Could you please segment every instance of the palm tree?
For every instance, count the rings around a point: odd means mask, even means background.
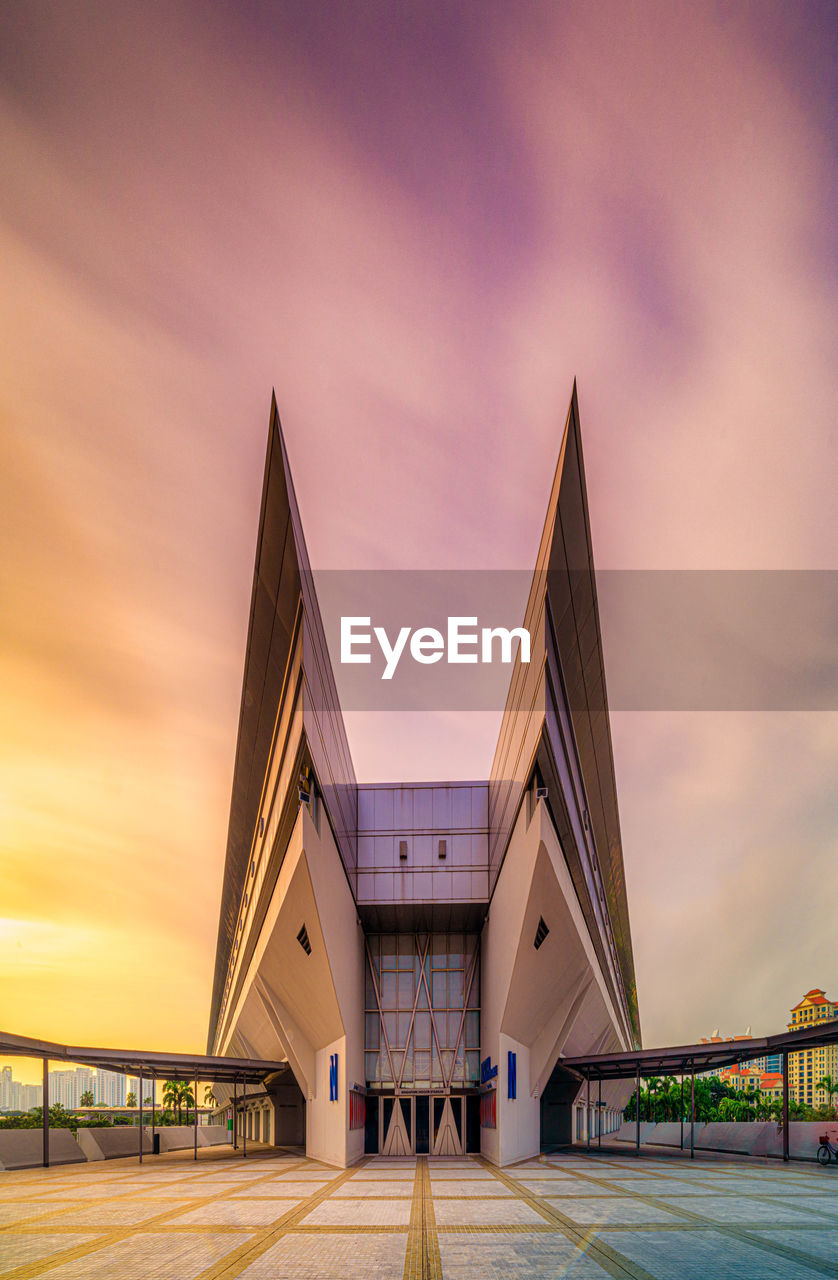
[[[79,1105],[82,1107],[90,1107],[94,1106],[94,1095],[92,1091],[86,1090],[81,1095]]]
[[[674,1076],[669,1075],[663,1078],[664,1109],[665,1107],[664,1120],[671,1120],[670,1107],[674,1113],[680,1100],[678,1081]]]
[[[211,1105],[214,1107],[218,1105],[211,1085],[205,1085],[204,1092],[204,1101],[205,1105]]]
[[[834,1096],[838,1095],[838,1080],[829,1075],[825,1075],[815,1086],[815,1090],[821,1090],[827,1094],[828,1106],[832,1108],[832,1100]]]
[[[662,1087],[663,1083],[661,1079],[657,1077],[652,1077],[647,1079],[647,1090],[650,1104],[649,1109],[650,1112],[649,1117],[650,1121],[655,1121],[655,1106],[656,1096]]]
[[[187,1108],[187,1123],[188,1121],[188,1109],[196,1103],[192,1088],[187,1081],[165,1081],[162,1093],[163,1104],[176,1114],[178,1125],[181,1121],[183,1106]]]
[[[137,1103],[136,1094],[132,1091],[128,1091],[126,1098],[126,1107],[131,1108],[136,1107]]]
[[[186,1110],[186,1123],[189,1124],[189,1107],[196,1107],[196,1122],[197,1116],[196,1097],[192,1087],[184,1081],[181,1086],[181,1095],[183,1104]]]

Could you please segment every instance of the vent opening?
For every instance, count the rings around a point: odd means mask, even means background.
[[[538,950],[546,938],[549,932],[549,929],[542,917],[540,917],[534,940],[534,948]]]
[[[405,840],[399,840],[399,857],[400,861],[407,861],[408,855],[408,842]]]
[[[447,856],[447,841],[444,839],[440,839],[438,845],[438,858],[441,860],[445,860]]]
[[[303,924],[297,936],[297,940],[307,955],[310,955],[312,950],[311,945],[305,925]]]

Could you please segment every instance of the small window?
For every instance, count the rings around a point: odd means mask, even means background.
[[[310,955],[312,950],[311,945],[305,925],[303,924],[297,936],[297,940],[307,955]]]
[[[407,861],[408,855],[408,842],[405,840],[399,840],[399,857],[400,861]]]
[[[440,839],[438,843],[438,858],[441,860],[445,860],[447,856],[447,841],[444,839]]]
[[[543,943],[549,933],[549,929],[544,920],[540,916],[534,942],[534,946],[537,951]]]

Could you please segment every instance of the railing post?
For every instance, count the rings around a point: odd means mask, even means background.
[[[694,1134],[695,1112],[695,1075],[694,1062],[691,1062],[691,1099],[690,1103],[691,1111],[690,1134],[690,1153],[691,1159],[694,1159]]]
[[[637,1158],[639,1158],[640,1152],[640,1064],[638,1060],[636,1068],[636,1136],[635,1153]]]
[[[139,1107],[138,1115],[139,1149],[139,1163],[142,1164],[143,1156],[143,1088],[144,1082],[142,1065],[139,1071],[139,1081],[138,1085],[139,1093],[138,1103]]]

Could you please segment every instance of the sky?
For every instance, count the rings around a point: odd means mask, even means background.
[[[0,10],[0,1027],[63,1041],[195,1051],[205,1043],[270,392],[275,387],[314,568],[528,568],[534,561],[573,378],[577,377],[595,558],[599,569],[838,570],[836,387],[836,20],[830,4],[339,3],[30,2]],[[782,1029],[792,1006],[814,985],[838,994],[833,922],[838,894],[838,714],[832,710],[614,711],[612,727],[644,1043]],[[351,713],[347,724],[359,779],[486,776],[498,717],[482,714],[430,718]]]

